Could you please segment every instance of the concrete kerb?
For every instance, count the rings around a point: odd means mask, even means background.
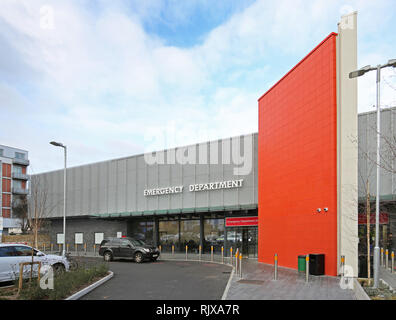
[[[110,274],[103,278],[99,280],[87,287],[81,290],[65,299],[63,300],[77,300],[79,299],[93,290],[104,283],[111,279],[114,275],[115,274],[111,271],[110,270]]]
[[[355,296],[357,300],[371,300],[370,298],[362,287],[357,279],[358,278],[354,278],[354,282],[353,289]]]

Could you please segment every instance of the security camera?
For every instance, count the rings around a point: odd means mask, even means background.
[[[328,208],[326,206],[324,209],[325,212],[328,212]]]
[[[316,210],[319,214],[321,212],[321,208],[319,208]]]

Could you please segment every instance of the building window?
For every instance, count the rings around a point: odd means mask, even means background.
[[[13,183],[13,187],[18,189],[22,189],[22,182],[19,180],[14,180]]]
[[[170,251],[173,245],[175,246],[175,250],[179,249],[178,248],[179,240],[179,221],[159,221],[159,238],[161,246],[163,251]]]
[[[3,149],[0,149],[0,156],[3,156]]]
[[[198,220],[182,220],[180,223],[180,242],[182,247],[182,251],[184,249],[185,251],[185,247],[187,244],[189,252],[198,252],[198,250],[200,243],[200,221]]]
[[[215,252],[221,252],[221,247],[224,246],[224,218],[218,219],[204,219],[204,242],[203,244],[204,248],[204,252],[210,252],[212,245]]]
[[[75,233],[75,244],[83,244],[83,233]]]
[[[22,167],[20,166],[18,166],[14,165],[12,169],[14,173],[20,174],[24,173],[22,171]]]
[[[24,153],[16,152],[15,153],[15,158],[20,159],[25,159],[25,154]]]
[[[102,240],[103,242],[104,237],[104,233],[98,232],[94,234],[95,244],[101,244]]]

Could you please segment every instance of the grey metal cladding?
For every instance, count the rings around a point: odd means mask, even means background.
[[[67,169],[67,216],[82,216],[86,215],[164,210],[175,209],[208,207],[212,208],[242,205],[252,205],[257,204],[257,133],[245,136],[251,136],[253,143],[253,149],[251,171],[246,175],[238,175],[240,165],[234,164],[230,148],[233,142],[231,138],[192,145],[163,151],[165,160],[173,153],[178,150],[196,151],[195,163],[176,164],[147,164],[143,154],[120,159],[111,160]],[[63,214],[63,169],[51,172],[43,173],[37,176],[46,176],[50,182],[49,195],[51,202],[59,204],[50,216],[60,218]],[[189,185],[226,181],[243,179],[243,185],[239,188],[198,191],[189,191]],[[175,186],[183,186],[183,192],[179,193],[150,196],[144,196],[144,190],[149,189]],[[241,140],[241,150],[245,149]]]
[[[375,197],[376,191],[376,165],[375,161],[376,157],[376,144],[377,146],[376,129],[377,122],[376,119],[376,111],[360,114],[358,118],[358,130],[359,152],[358,174],[359,180],[359,197],[365,197],[366,182],[369,181],[369,188],[371,196]],[[396,159],[390,160],[390,151],[385,142],[384,139],[395,139],[396,135],[396,107],[391,108],[384,108],[381,112],[381,136],[383,137],[381,140],[381,159],[382,163],[381,174],[381,180],[380,193],[384,196],[394,195],[396,192],[396,175],[389,170],[389,166],[393,166],[394,171],[396,167]],[[388,162],[388,170],[384,168],[384,161]]]

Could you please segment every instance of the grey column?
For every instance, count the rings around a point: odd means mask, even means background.
[[[153,240],[154,246],[159,246],[159,221],[158,217],[155,217],[154,215],[153,235]]]
[[[204,218],[202,213],[200,216],[200,243],[202,250],[203,253],[204,251],[204,245],[203,247],[204,243]]]

